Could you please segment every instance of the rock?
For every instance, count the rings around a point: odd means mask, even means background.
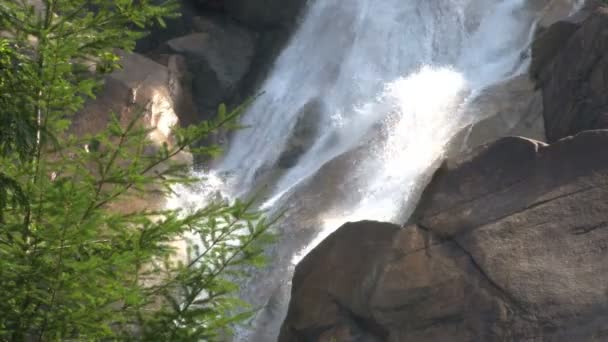
[[[364,221],[344,225],[305,258],[298,266],[293,280],[292,297],[288,313],[280,334],[279,342],[306,341],[452,341],[492,340],[492,328],[507,328],[496,323],[505,309],[500,301],[492,297],[493,291],[491,285],[476,268],[470,257],[453,242],[441,241],[432,234],[415,226],[405,228],[385,223]]]
[[[297,25],[297,18],[307,0],[291,0],[287,1],[267,0],[228,1],[224,0],[181,0],[180,18],[167,19],[167,28],[153,27],[150,34],[137,42],[136,51],[166,66],[168,56],[177,54],[186,57],[188,67],[182,78],[182,88],[193,90],[196,108],[191,116],[197,118],[192,122],[199,122],[213,117],[219,104],[223,102],[231,109],[251,98],[258,90],[270,71],[273,63]],[[213,140],[222,140],[221,136]]]
[[[167,41],[174,38],[186,35],[193,32],[193,26],[192,21],[197,12],[194,6],[189,1],[183,1],[179,1],[180,7],[178,12],[180,17],[174,18],[169,18],[165,19],[165,27],[157,24],[148,29],[149,33],[137,41],[135,51],[142,54],[149,54],[157,49]],[[153,2],[158,2],[157,0]]]
[[[542,70],[549,65],[555,55],[565,46],[569,39],[580,27],[585,20],[602,4],[600,1],[592,0],[582,1],[584,0],[538,0],[530,3],[533,9],[539,12],[539,19],[537,23],[537,29],[531,47],[532,59],[529,72],[532,78],[538,81]]]
[[[189,96],[180,89],[176,70],[165,67],[141,55],[121,53],[123,69],[106,76],[104,87],[95,99],[88,100],[83,109],[74,116],[70,132],[82,138],[88,134],[95,134],[106,128],[109,122],[111,113],[116,113],[120,122],[125,126],[138,115],[138,110],[143,108],[144,112],[141,124],[147,128],[155,128],[148,134],[152,145],[145,147],[150,154],[164,144],[172,147],[174,142],[171,132],[172,127],[179,124],[182,119],[179,109],[184,107],[183,99]],[[147,199],[135,198],[126,203],[115,206],[117,211],[126,212],[138,209],[159,207],[163,202],[163,198],[151,196]],[[190,154],[184,152],[176,156],[174,160],[185,163],[191,163],[192,159]]]
[[[251,33],[232,23],[206,18],[198,17],[194,24],[199,32],[170,40],[166,44],[167,48],[170,53],[183,55],[186,59],[195,103],[199,110],[199,118],[210,118],[211,114],[215,112],[220,103],[225,102],[231,98],[245,76],[249,71],[254,52],[254,37]]]
[[[377,264],[389,257],[395,234],[399,231],[399,227],[388,223],[368,222],[347,224],[325,240],[322,245],[311,252],[297,267],[293,280],[291,304],[278,341],[331,341],[331,337],[341,337],[341,341],[355,341],[355,335],[363,341],[382,340],[387,336],[385,331],[375,331],[370,328],[378,325],[373,320],[369,301],[374,291],[373,287]]]
[[[602,7],[596,10],[593,15],[583,22],[580,28],[573,33],[566,43],[552,59],[551,64],[541,69],[539,78],[543,94],[544,119],[548,141],[552,142],[585,130],[604,128],[608,127],[608,99],[605,95],[608,91],[608,59],[604,53],[608,48],[608,10]]]
[[[565,18],[572,14],[577,8],[582,6],[581,1],[577,0],[532,0],[530,5],[539,10],[539,19],[537,24],[540,29],[544,29]]]
[[[531,48],[532,52],[532,59],[529,71],[530,76],[534,79],[538,79],[543,69],[549,66],[552,60],[561,50],[565,45],[570,37],[578,30],[580,26],[579,24],[567,21],[559,21],[543,31],[539,35],[534,41]]]
[[[76,114],[72,127],[72,132],[79,135],[98,132],[104,129],[109,121],[111,112],[115,112],[121,117],[121,121],[126,122],[135,115],[134,110],[135,105],[144,106],[155,106],[154,109],[164,106],[159,102],[166,102],[166,108],[146,115],[147,123],[151,126],[155,123],[162,123],[153,134],[155,142],[161,144],[167,140],[167,130],[179,121],[177,114],[173,111],[173,104],[174,90],[172,86],[175,82],[168,69],[141,55],[121,53],[121,64],[123,68],[107,76],[101,93],[94,99],[88,100],[83,110]]]
[[[533,7],[540,11],[540,18],[537,24],[538,26],[531,48],[532,56],[532,60],[530,68],[530,74],[534,79],[538,80],[542,69],[548,66],[553,58],[565,45],[574,32],[582,25],[596,9],[602,5],[601,1],[593,0],[552,0],[548,2],[544,0],[532,2]]]
[[[321,118],[322,104],[319,99],[314,99],[303,106],[300,110],[297,121],[285,148],[278,161],[278,166],[282,168],[290,168],[295,165],[301,156],[309,150],[318,134]]]
[[[527,208],[545,199],[547,193],[554,193],[557,197],[561,192],[571,190],[570,182],[579,181],[587,182],[587,179],[579,180],[582,174],[589,173],[589,177],[600,171],[606,160],[598,147],[606,140],[606,130],[583,132],[574,138],[569,138],[548,146],[544,143],[523,138],[511,137],[501,139],[494,143],[481,148],[473,155],[455,162],[452,167],[444,167],[437,172],[431,184],[426,190],[418,207],[414,221],[428,227],[438,227],[446,235],[454,235],[469,227],[476,227]],[[486,203],[492,203],[492,208],[485,208]]]
[[[347,223],[319,245],[296,268],[288,314],[283,324],[279,341],[423,341],[601,341],[608,338],[608,231],[608,158],[599,146],[608,145],[608,130],[586,132],[550,145],[522,138],[504,138],[437,172],[410,224],[404,227],[378,222]]]
[[[276,28],[281,26],[288,27],[294,24],[298,15],[306,3],[306,0],[224,0],[224,6],[227,12],[236,20],[254,29],[261,29]]]
[[[440,236],[456,241],[473,257],[489,278],[529,315],[534,318],[539,329],[543,328],[544,340],[554,341],[591,340],[593,336],[608,336],[604,327],[608,325],[608,266],[604,261],[608,255],[608,217],[605,205],[608,195],[608,158],[599,147],[608,143],[608,130],[586,132],[550,145],[519,138],[505,138],[483,149],[471,159],[465,160],[453,169],[440,171],[424,195],[415,221]]]
[[[530,9],[538,13],[537,28],[542,31],[559,21],[566,20],[572,22],[580,22],[587,18],[593,10],[602,4],[602,0],[528,0],[527,3]]]
[[[451,141],[448,145],[447,155],[449,160],[453,157],[468,153],[481,145],[494,141],[496,137],[513,136],[523,136],[543,141],[545,137],[542,106],[542,96],[540,90],[535,89],[535,84],[529,80],[528,75],[521,75],[492,86],[484,90],[469,106],[470,110],[475,117],[481,117],[481,120],[462,129]]]
[[[174,101],[176,113],[178,113],[180,125],[186,127],[200,122],[197,108],[195,104],[194,96],[192,87],[191,76],[188,69],[187,59],[181,55],[167,55],[166,65],[168,70],[174,81],[172,83]]]

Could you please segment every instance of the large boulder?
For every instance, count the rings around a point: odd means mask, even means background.
[[[187,87],[191,88],[194,96],[194,100],[199,112],[199,118],[210,118],[220,103],[228,101],[240,86],[243,79],[250,69],[252,59],[255,52],[255,41],[252,33],[231,22],[215,18],[197,17],[194,24],[198,32],[166,41],[165,50],[170,54],[178,54],[185,58],[189,74]]]
[[[541,71],[546,67],[549,66],[554,57],[558,54],[565,45],[571,36],[580,28],[580,24],[563,20],[565,21],[559,21],[548,28],[540,32],[537,38],[533,42],[531,48],[532,58],[529,73],[533,79],[539,79]]]
[[[544,48],[539,48],[540,43],[536,43],[537,58],[543,62],[534,64],[533,71],[539,80],[539,84],[542,88],[545,126],[548,141],[552,142],[585,130],[604,128],[608,128],[608,99],[606,95],[608,91],[608,59],[605,53],[608,49],[608,9],[600,6],[577,30],[575,24],[560,24],[547,31],[546,35],[542,36]],[[565,44],[562,42],[569,36]]]
[[[544,68],[550,66],[552,60],[565,46],[569,39],[594,12],[594,11],[603,4],[598,0],[554,0],[547,2],[547,0],[538,0],[532,3],[537,5],[545,3],[543,8],[542,8],[535,36],[531,46],[532,60],[530,68],[530,74],[533,79],[539,80],[541,72]]]
[[[347,224],[329,237],[317,248],[310,253],[298,266],[293,279],[292,296],[288,314],[281,331],[279,341],[331,341],[331,337],[338,341],[354,341],[355,336],[365,337],[362,341],[384,340],[386,333],[375,321],[371,314],[370,299],[374,290],[378,264],[389,258],[395,236],[399,231],[399,227],[391,224],[372,221]],[[372,328],[377,326],[378,332]]]
[[[96,133],[104,129],[109,121],[112,112],[117,114],[121,122],[128,122],[136,115],[138,107],[145,107],[144,124],[148,127],[155,128],[149,135],[155,144],[171,143],[170,129],[180,122],[180,114],[187,115],[187,113],[178,113],[175,108],[179,105],[179,101],[184,95],[178,85],[179,75],[176,70],[161,65],[141,55],[134,53],[120,53],[122,69],[114,72],[105,78],[103,88],[95,99],[91,99],[85,103],[85,108],[76,115],[71,129],[74,134],[81,136],[88,133]]]
[[[99,133],[107,127],[112,114],[116,115],[119,121],[125,126],[139,116],[143,110],[139,124],[150,129],[149,135],[150,143],[145,149],[146,153],[155,153],[164,143],[172,147],[175,141],[171,133],[173,127],[180,124],[190,112],[186,101],[190,96],[179,87],[179,80],[180,76],[176,68],[165,67],[139,54],[133,54],[121,53],[123,68],[107,76],[102,90],[95,99],[87,101],[84,108],[75,115],[69,133],[82,137]],[[147,208],[160,208],[165,200],[160,196],[137,197],[131,198],[124,203],[117,204],[113,207],[116,211],[125,212]],[[183,152],[175,156],[174,160],[183,163],[192,163],[192,158],[189,153]],[[162,170],[166,165],[161,165],[155,170]]]
[[[252,67],[247,74],[241,86],[237,91],[232,99],[232,103],[241,103],[257,93],[271,71],[274,62],[298,27],[308,0],[222,0],[225,15],[256,34],[256,52],[251,63]]]
[[[518,333],[529,340],[534,331],[541,331],[542,340],[565,341],[604,340],[608,334],[608,266],[605,262],[608,256],[608,181],[608,158],[601,148],[608,143],[608,130],[585,132],[549,145],[521,138],[505,138],[484,148],[472,157],[463,160],[454,167],[440,170],[424,195],[414,221],[440,237],[456,242],[467,251],[486,275],[510,300],[506,303],[521,310],[516,321],[534,323]]]
[[[422,201],[410,224],[403,227],[379,222],[349,223],[334,233],[309,254],[296,268],[289,311],[282,327],[280,341],[600,341],[608,339],[608,181],[608,156],[598,146],[608,145],[608,130],[586,132],[550,145],[522,138],[506,138],[484,147],[475,153],[440,169],[423,195]]]

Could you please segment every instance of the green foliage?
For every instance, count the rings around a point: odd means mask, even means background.
[[[220,151],[217,146],[190,148],[196,142],[209,136],[220,128],[234,129],[243,106],[229,112],[221,105],[216,120],[174,130],[175,143],[150,152],[149,129],[141,125],[143,109],[133,108],[132,119],[125,123],[113,115],[103,132],[86,136],[75,136],[69,132],[71,118],[98,89],[103,75],[120,67],[116,48],[130,50],[145,28],[175,14],[176,1],[122,0],[45,0],[41,8],[35,8],[26,1],[0,1],[0,46],[0,341],[119,340],[188,341],[215,340],[229,333],[231,325],[246,318],[250,313],[237,297],[237,281],[242,281],[246,267],[263,265],[263,249],[274,240],[268,229],[270,223],[253,209],[251,202],[213,203],[202,209],[190,211],[155,208],[119,210],[124,204],[143,198],[169,196],[174,185],[186,185],[203,181],[191,175],[188,165],[177,162],[175,156],[187,150],[192,153],[214,156]],[[176,257],[175,243],[182,236],[198,242],[189,246],[187,259]]]

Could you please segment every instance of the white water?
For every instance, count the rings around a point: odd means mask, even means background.
[[[252,106],[243,118],[243,123],[251,127],[235,133],[224,159],[209,172],[213,182],[180,197],[181,205],[203,205],[215,192],[229,198],[246,195],[263,182],[268,184],[267,199],[261,206],[268,209],[288,209],[286,217],[277,228],[283,237],[271,252],[273,263],[243,288],[244,298],[260,306],[269,305],[253,323],[253,332],[241,331],[238,341],[270,341],[275,339],[286,308],[292,268],[311,248],[346,221],[364,219],[383,220],[401,223],[406,219],[449,139],[462,127],[481,118],[467,104],[483,89],[525,70],[526,62],[520,57],[527,48],[536,17],[521,0],[316,0],[310,2],[301,26],[277,61],[273,71],[261,89],[266,92]],[[285,149],[303,107],[312,102],[319,103],[316,109],[320,112],[314,141],[291,168],[277,174],[276,164]]]

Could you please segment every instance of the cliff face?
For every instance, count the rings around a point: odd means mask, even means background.
[[[556,25],[539,38],[539,45],[546,41],[553,41],[557,39],[550,37],[553,32],[562,31],[554,36],[559,36],[561,41],[544,44],[548,47],[553,44],[553,53],[544,58],[548,61],[543,67],[539,67],[537,71],[538,82],[543,91],[544,115],[547,131],[547,140],[552,142],[584,130],[604,128],[608,128],[608,117],[606,113],[608,106],[608,98],[606,94],[608,87],[608,81],[606,77],[608,69],[608,59],[605,54],[608,49],[608,19],[608,9],[600,7],[594,11],[588,19],[581,23],[575,20],[565,21]]]
[[[427,188],[415,213],[408,223],[401,226],[371,221],[346,224],[318,246],[296,268],[289,311],[282,328],[279,341],[608,341],[608,156],[605,152],[608,136],[605,115],[607,65],[604,61],[608,42],[608,10],[599,7],[552,25],[540,32],[534,44],[531,74],[542,96],[542,117],[548,143],[517,137],[508,137],[484,145],[464,155],[454,156],[440,168]],[[523,113],[512,113],[518,119]]]

